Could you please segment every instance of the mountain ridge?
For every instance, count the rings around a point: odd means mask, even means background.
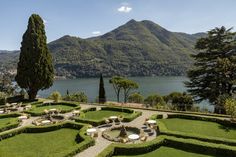
[[[198,52],[193,48],[197,39],[205,35],[204,33],[189,34],[180,32],[172,32],[149,20],[137,21],[132,19],[123,25],[120,26],[115,29],[100,36],[84,39],[67,35],[66,35],[47,44],[53,56],[53,59],[56,71],[56,75],[61,76],[65,76],[69,78],[86,77],[98,77],[102,72],[104,76],[120,75],[133,76],[173,75],[184,75],[187,69],[191,67],[193,60],[190,55]]]

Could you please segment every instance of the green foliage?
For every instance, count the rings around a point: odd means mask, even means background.
[[[124,93],[124,101],[126,104],[130,91],[138,88],[139,87],[137,83],[136,82],[123,77],[115,76],[113,77],[111,77],[113,78],[108,81],[113,85],[113,87],[117,96],[117,100],[119,103],[119,96],[122,89]]]
[[[125,79],[123,77],[117,76],[113,76],[109,81],[110,84],[112,84],[117,97],[117,102],[119,102],[120,90],[121,92],[122,86],[120,84],[120,80]]]
[[[131,90],[133,90],[139,88],[138,84],[134,81],[132,80],[127,79],[123,79],[119,81],[119,84],[123,90],[124,94],[124,101],[126,104],[127,100],[127,99]]]
[[[236,155],[236,151],[235,147],[232,147],[224,145],[220,145],[212,143],[202,142],[195,140],[178,138],[166,136],[159,136],[159,137],[153,140],[146,142],[143,143],[126,145],[122,144],[112,144],[110,145],[97,156],[98,157],[110,157],[118,155],[123,155],[130,156],[134,155],[147,154],[156,150],[162,146],[165,146],[181,150],[195,153],[200,154],[205,154],[211,156],[215,156],[224,157],[227,153],[227,156],[234,156]]]
[[[81,77],[98,77],[102,72],[104,76],[112,76],[116,75],[129,76],[148,76],[157,75],[174,76],[186,74],[186,70],[192,65],[193,59],[189,56],[192,54],[196,54],[196,50],[194,50],[194,45],[197,39],[206,35],[203,33],[191,34],[171,32],[150,21],[140,21],[140,22],[132,20],[112,31],[107,33],[104,35],[93,38],[85,39],[69,36],[65,36],[48,44],[48,46],[53,55],[55,70],[57,76],[65,76],[70,78]],[[17,53],[0,53],[0,64],[7,68],[14,67],[18,59]]]
[[[122,115],[123,117],[123,122],[129,122],[133,120],[142,114],[141,112],[137,112],[130,109],[125,109],[114,107],[102,107],[100,111],[99,109],[97,112],[96,108],[91,108],[84,110],[82,110],[82,114],[80,114],[80,116],[76,118],[75,119],[76,122],[91,124],[91,125],[96,126],[100,125],[105,124],[105,119],[110,117],[111,116],[117,115],[118,116]]]
[[[161,106],[165,105],[165,101],[164,101],[163,97],[157,94],[153,94],[155,95],[149,95],[146,99],[145,97],[144,103],[147,104],[151,105],[152,107],[156,107],[157,105],[161,105]]]
[[[17,85],[13,85],[12,81],[13,77],[12,79],[13,76],[9,73],[5,72],[2,76],[0,74],[0,92],[4,92],[5,93],[9,96],[14,96],[16,94],[16,90],[18,87]]]
[[[73,111],[75,109],[80,109],[80,105],[78,103],[74,102],[61,102],[57,103],[46,103],[42,104],[42,103],[31,106],[33,107],[29,110],[23,112],[30,114],[32,116],[41,116],[47,114],[43,111],[46,109],[48,110],[54,108],[55,108],[59,111],[61,112],[59,113],[65,113]]]
[[[129,95],[128,100],[128,102],[135,103],[143,103],[144,102],[144,98],[141,94],[137,93],[132,93],[134,94]]]
[[[6,103],[7,94],[3,92],[0,92],[0,105],[5,105]]]
[[[53,91],[55,92],[52,92],[50,96],[49,97],[49,98],[54,100],[54,102],[58,103],[62,98],[61,94],[57,91]]]
[[[224,104],[225,109],[227,114],[229,114],[233,120],[236,118],[236,100],[231,98],[228,99],[227,98]]]
[[[236,44],[235,34],[231,30],[233,29],[227,29],[224,27],[216,28],[209,31],[207,37],[199,39],[196,44],[195,48],[200,52],[192,57],[195,59],[194,68],[189,71],[188,74],[190,81],[186,82],[186,87],[189,87],[188,91],[193,95],[196,101],[209,100],[210,103],[223,107],[223,104],[217,104],[217,100],[220,95],[224,95],[226,94],[231,96],[233,92],[235,87],[236,77],[235,73],[236,67],[236,59],[235,54],[236,48],[235,50]],[[219,112],[215,107],[215,112]]]
[[[90,137],[85,135],[87,127],[84,125],[77,123],[69,122],[61,123],[53,125],[37,127],[29,126],[31,127],[25,127],[19,128],[9,132],[1,133],[0,135],[1,143],[0,141],[1,149],[1,153],[7,156],[18,156],[22,153],[23,157],[25,154],[25,152],[22,152],[22,149],[26,149],[30,156],[37,156],[38,150],[35,146],[36,145],[40,146],[41,152],[46,156],[50,156],[55,155],[56,151],[56,156],[67,157],[71,157],[86,149],[91,146],[95,145],[95,141]],[[48,143],[48,139],[55,139],[56,137],[57,141],[52,140]],[[72,140],[67,140],[67,142],[63,141],[68,138]],[[22,143],[27,140],[27,145]],[[13,150],[15,151],[7,151],[7,149]],[[21,143],[20,146],[15,143]],[[51,145],[55,145],[52,149]],[[32,134],[26,134],[28,133],[34,133]],[[65,149],[59,149],[63,147]],[[54,148],[58,148],[54,150]]]
[[[184,92],[184,93],[177,92],[173,92],[171,93],[164,98],[166,102],[166,103],[170,103],[178,110],[182,111],[191,110],[191,109],[193,106],[194,101],[193,100],[192,96]]]
[[[23,36],[23,40],[21,44],[21,51],[17,69],[17,74],[15,78],[16,81],[20,87],[26,89],[28,93],[29,97],[29,99],[35,99],[38,91],[46,89],[52,86],[53,82],[54,73],[53,71],[52,58],[47,46],[46,36],[45,33],[43,21],[39,15],[33,14],[32,14],[28,22],[28,27],[26,31]]]
[[[99,101],[97,102],[104,104],[106,102],[106,98],[104,84],[103,77],[101,74],[100,78],[99,89]]]
[[[69,101],[84,102],[85,104],[88,100],[88,99],[84,92],[79,92],[71,94],[70,94],[63,97],[63,100],[68,101]]]

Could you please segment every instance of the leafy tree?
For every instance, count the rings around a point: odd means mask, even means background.
[[[131,102],[136,103],[143,103],[144,99],[144,98],[141,94],[137,93],[132,93],[134,94],[129,95],[128,100],[128,102],[130,102],[133,103]]]
[[[117,97],[117,102],[119,102],[120,92],[122,88],[121,83],[120,85],[120,81],[124,79],[124,78],[119,76],[115,76],[113,77],[109,80],[109,84],[110,82],[112,84]]]
[[[0,105],[5,105],[6,103],[7,94],[3,92],[0,92]]]
[[[215,112],[219,113],[216,106],[220,106],[223,107],[222,104],[218,104],[217,102],[218,97],[225,94],[232,95],[235,89],[236,79],[236,72],[235,74],[236,66],[236,48],[235,33],[231,32],[231,29],[227,29],[224,27],[216,28],[208,32],[208,36],[204,38],[199,39],[194,47],[200,52],[192,56],[196,61],[194,64],[194,68],[188,71],[188,76],[191,81],[185,82],[185,83],[188,88],[188,92],[194,97],[195,101],[199,102],[203,100],[207,100],[215,106]]]
[[[187,94],[184,92],[182,93],[178,92],[174,92],[172,93],[167,96],[168,102],[172,102],[170,103],[178,110],[184,111],[189,110],[192,108],[194,101],[193,102],[193,97],[191,95]]]
[[[18,87],[17,85],[13,85],[12,80],[12,76],[10,75],[11,74],[5,73],[1,76],[0,81],[0,92],[2,92],[6,93],[10,96],[12,96],[16,94],[16,90]]]
[[[38,91],[46,89],[52,86],[54,73],[53,71],[52,58],[47,46],[46,38],[43,21],[39,15],[33,14],[32,14],[28,22],[28,27],[26,31],[23,36],[23,40],[21,44],[21,51],[17,69],[17,74],[15,78],[16,81],[20,87],[26,89],[27,92],[29,96],[29,99],[35,99]]]
[[[121,79],[119,82],[120,87],[123,89],[124,95],[124,103],[126,103],[128,98],[129,94],[130,91],[138,88],[139,87],[137,83],[134,81],[127,79]]]
[[[146,103],[144,104],[148,104],[152,106],[153,107],[154,107],[159,104],[160,105],[164,105],[165,103],[165,102],[162,96],[161,96],[157,94],[153,94],[155,95],[150,95],[146,98],[145,98],[144,102]]]
[[[234,120],[236,117],[236,100],[231,98],[230,98],[226,100],[224,106],[225,106],[226,112],[227,114],[231,115],[232,120]]]
[[[49,98],[53,99],[55,103],[56,102],[60,102],[58,101],[62,99],[60,98],[62,98],[60,93],[58,91],[54,91],[53,94],[52,92]]]
[[[101,74],[100,78],[99,89],[99,103],[105,103],[106,102],[106,98],[104,84],[103,77]]]

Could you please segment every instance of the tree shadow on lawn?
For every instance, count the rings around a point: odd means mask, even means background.
[[[223,125],[219,125],[219,129],[223,129],[225,132],[236,131],[236,127],[228,126]]]

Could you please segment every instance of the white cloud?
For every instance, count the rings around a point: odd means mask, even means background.
[[[117,9],[119,12],[128,13],[132,10],[132,8],[126,5],[124,5]]]
[[[93,31],[92,34],[95,35],[100,35],[102,33],[99,31]]]

